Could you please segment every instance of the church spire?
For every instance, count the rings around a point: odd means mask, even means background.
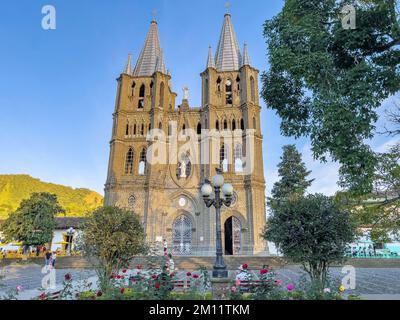
[[[132,62],[131,64],[132,55],[130,54],[128,54],[128,59],[123,73],[130,75],[132,74],[132,68],[131,66]]]
[[[247,43],[244,43],[243,56],[242,66],[246,65],[251,66],[251,61],[249,56]]]
[[[211,46],[209,46],[208,55],[207,63],[206,68],[215,68],[215,61],[213,55]]]
[[[159,63],[164,64],[162,56],[158,32],[157,22],[153,19],[146,39],[133,72],[133,76],[152,76],[156,69],[158,60],[163,61]],[[165,64],[164,67],[165,70]]]
[[[164,61],[163,52],[163,51],[161,48],[159,57],[157,59],[155,71],[160,72],[164,74],[166,74],[166,69]]]
[[[242,62],[242,59],[237,39],[233,27],[231,20],[231,16],[228,12],[226,15],[225,13],[224,21],[216,54],[216,69],[219,71],[228,71],[239,70]]]

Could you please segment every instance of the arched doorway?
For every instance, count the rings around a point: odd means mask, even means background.
[[[240,253],[241,247],[241,224],[240,220],[236,217],[232,216],[225,221],[224,227],[225,247],[225,254],[228,255],[236,255]]]
[[[182,216],[177,217],[173,223],[173,254],[178,255],[190,255],[192,250],[192,229],[193,227],[190,218],[185,215],[180,215]]]

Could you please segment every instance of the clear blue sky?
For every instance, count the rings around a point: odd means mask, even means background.
[[[164,52],[167,68],[171,71],[173,88],[178,94],[178,103],[181,98],[181,88],[186,84],[190,89],[190,105],[200,106],[200,74],[204,69],[209,45],[216,49],[225,11],[224,0],[189,1],[177,0],[140,1],[136,0],[45,0],[3,0],[1,4],[0,35],[0,174],[26,173],[45,181],[64,184],[74,187],[87,187],[102,193],[106,177],[113,111],[116,91],[116,79],[124,66],[128,52],[132,52],[135,62],[149,28],[152,10],[156,10],[161,42]],[[337,165],[314,162],[309,151],[309,143],[305,138],[297,141],[280,136],[279,118],[262,103],[262,122],[264,138],[264,150],[265,172],[268,191],[277,177],[276,168],[284,144],[296,142],[316,180],[311,191],[331,193],[336,189]],[[241,46],[247,41],[253,65],[262,72],[268,67],[265,41],[262,35],[263,22],[280,11],[283,1],[245,0],[232,0],[232,19]],[[57,13],[57,30],[46,31],[41,28],[42,6],[48,4],[54,5]],[[389,143],[386,137],[379,136],[371,142],[376,149],[381,149]]]

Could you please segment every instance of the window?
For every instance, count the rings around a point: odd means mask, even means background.
[[[139,91],[139,95],[138,106],[139,109],[143,109],[144,107],[145,88],[145,86],[146,85],[142,84]]]
[[[134,95],[134,89],[136,85],[136,84],[133,80],[131,87],[131,94],[132,98]]]
[[[139,170],[138,171],[139,175],[143,175],[145,174],[146,166],[146,160],[147,162],[146,155],[146,150],[147,149],[143,148],[140,154],[139,166]]]
[[[217,91],[220,92],[221,92],[221,83],[222,81],[220,77],[218,77],[216,84],[217,82]]]
[[[216,124],[216,129],[218,132],[220,128],[219,127],[219,122],[217,119]]]
[[[231,80],[228,79],[225,84],[226,103],[226,104],[231,105],[232,103],[232,84]]]
[[[130,148],[127,153],[126,155],[125,168],[125,174],[132,174],[133,170],[133,167],[134,153],[132,148]]]
[[[209,103],[208,102],[209,89],[209,85],[208,78],[206,78],[205,81],[205,91],[204,95],[205,99],[205,104]]]
[[[255,82],[253,77],[251,75],[250,80],[251,96],[251,100],[254,104],[256,102],[255,99],[256,101],[255,94]]]
[[[228,123],[226,119],[225,119],[223,123],[223,127],[225,131],[226,130],[228,129]]]
[[[164,104],[164,83],[162,82],[160,86],[160,107],[163,108]]]
[[[201,133],[202,128],[201,127],[201,123],[199,122],[197,126],[197,134],[200,135]]]
[[[242,118],[240,121],[240,128],[241,130],[245,130],[244,120]]]
[[[235,172],[243,172],[243,166],[242,155],[243,157],[242,150],[242,146],[241,144],[237,144],[235,147],[234,154]]]
[[[236,129],[236,121],[234,118],[232,121],[232,131],[235,131]]]
[[[126,126],[125,135],[128,136],[129,134],[129,122],[127,122]]]
[[[240,91],[240,78],[241,77],[237,76],[236,81],[237,86],[237,90]]]
[[[137,126],[135,123],[133,129],[133,134],[136,135],[137,131]]]
[[[256,129],[257,128],[257,124],[256,119],[257,118],[253,117],[253,129]]]
[[[144,135],[144,124],[141,125],[140,135]]]
[[[182,129],[182,135],[186,135],[186,128],[185,124],[183,124]]]
[[[159,127],[158,125],[159,130],[162,130],[162,124],[163,123],[159,122]]]
[[[149,123],[148,128],[148,132],[152,131],[151,130],[151,123]]]
[[[227,153],[227,149],[225,145],[226,144],[223,144],[220,149],[220,168],[223,172],[227,172],[228,170],[228,164]]]

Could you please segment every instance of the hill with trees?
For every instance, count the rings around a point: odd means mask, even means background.
[[[103,197],[98,193],[88,189],[80,188],[75,189],[70,187],[45,182],[27,175],[0,175],[0,219],[4,219],[8,217],[9,213],[17,209],[17,208],[23,199],[27,199],[35,192],[46,192],[57,195],[58,200],[60,204],[66,211],[66,216],[75,217],[83,216],[87,213],[103,205]]]

